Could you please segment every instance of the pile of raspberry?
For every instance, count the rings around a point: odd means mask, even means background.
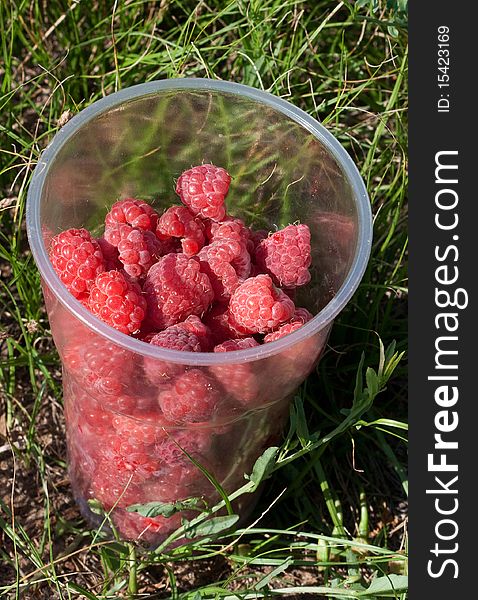
[[[251,229],[242,220],[227,214],[225,203],[232,177],[224,169],[207,163],[185,171],[177,181],[176,192],[183,204],[171,206],[160,215],[144,200],[129,198],[116,202],[106,216],[103,236],[95,238],[85,229],[69,229],[53,237],[49,255],[54,268],[69,292],[102,321],[121,332],[158,347],[185,352],[229,352],[258,347],[296,331],[313,316],[304,308],[294,306],[295,289],[310,282],[311,249],[309,228],[303,224],[292,224],[274,232]],[[218,365],[198,369],[175,362],[145,357],[137,364],[138,357],[89,331],[76,335],[73,331],[61,352],[67,381],[65,396],[70,453],[70,473],[78,496],[99,500],[107,511],[112,511],[113,521],[123,538],[156,541],[179,525],[174,518],[147,519],[125,509],[131,504],[160,500],[168,502],[199,495],[214,503],[216,492],[183,451],[213,471],[220,481],[226,477],[225,459],[232,440],[231,426],[224,425],[256,408],[284,395],[284,382],[254,362]],[[245,469],[249,470],[262,449],[260,441],[248,451]],[[284,358],[299,374],[300,366],[291,355]],[[270,424],[278,421],[265,413],[265,435]]]
[[[106,216],[103,236],[96,239],[85,229],[68,229],[52,239],[49,256],[55,270],[70,293],[107,324],[124,333],[138,337],[154,345],[186,351],[229,351],[257,344],[273,341],[295,330],[312,316],[304,309],[296,309],[293,302],[294,290],[310,281],[310,231],[306,224],[292,224],[272,233],[247,227],[242,220],[228,215],[224,206],[232,177],[224,169],[208,163],[185,171],[178,179],[175,189],[183,205],[173,205],[160,215],[146,201],[130,198],[116,202]],[[184,324],[189,316],[198,316],[204,326],[201,333]],[[241,340],[239,347],[233,340]]]

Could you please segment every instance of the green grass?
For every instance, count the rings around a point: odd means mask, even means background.
[[[0,264],[2,277],[0,291],[0,598],[35,598],[259,598],[305,594],[317,598],[406,598],[407,549],[406,400],[406,372],[404,360],[395,360],[406,348],[406,318],[407,54],[404,3],[373,0],[357,2],[278,0],[195,1],[190,0],[45,2],[38,0],[0,2]],[[229,531],[209,513],[198,516],[198,525],[217,531],[204,540],[148,553],[125,543],[108,541],[89,531],[73,502],[66,477],[61,378],[36,271],[27,245],[24,223],[25,199],[31,174],[40,153],[58,129],[60,120],[119,88],[154,79],[188,76],[219,78],[248,84],[284,97],[320,120],[351,153],[368,187],[374,215],[374,240],[371,260],[360,288],[335,324],[325,353],[317,369],[297,393],[289,432],[279,450],[271,452],[264,492],[247,528]],[[254,478],[236,493],[247,493],[255,486]]]

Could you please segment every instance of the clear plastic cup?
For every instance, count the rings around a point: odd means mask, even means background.
[[[155,501],[170,502],[195,497],[213,505],[218,496],[215,488],[187,455],[209,470],[228,493],[241,485],[264,448],[277,443],[287,419],[291,395],[315,366],[324,347],[332,322],[356,290],[368,262],[372,231],[370,205],[362,179],[346,151],[324,127],[301,110],[272,95],[242,85],[202,79],[177,79],[132,86],[92,104],[67,123],[44,151],[35,170],[28,194],[27,225],[30,244],[40,272],[53,337],[62,361],[70,476],[74,494],[85,516],[95,523],[89,500],[99,501],[122,537],[156,544],[178,526],[182,513],[169,517],[146,518],[127,511],[128,505]],[[298,221],[308,224],[312,237],[312,283],[297,291],[296,306],[306,307],[316,316],[297,331],[276,341],[250,349],[223,353],[188,353],[160,348],[120,333],[96,318],[64,288],[47,257],[51,237],[69,227],[85,227],[99,237],[104,217],[114,201],[127,197],[145,198],[159,211],[179,201],[174,192],[174,181],[183,170],[206,161],[226,168],[234,178],[226,201],[228,212],[257,229],[273,230]],[[198,395],[206,395],[214,409],[208,420],[168,421],[161,411],[161,399],[172,392],[194,403]],[[235,508],[244,516],[255,499],[249,496]]]

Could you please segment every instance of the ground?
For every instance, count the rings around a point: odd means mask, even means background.
[[[406,2],[369,0],[354,2],[279,0],[221,2],[188,0],[44,2],[43,0],[0,3],[0,102],[0,272],[0,597],[13,598],[261,598],[275,595],[347,598],[406,598],[407,547],[406,404],[407,283],[406,278],[406,159],[407,63]],[[218,534],[215,540],[156,553],[93,536],[72,499],[67,475],[60,367],[43,304],[38,275],[26,241],[24,214],[28,183],[41,150],[68,119],[95,100],[122,87],[156,79],[192,76],[231,80],[264,89],[294,103],[322,122],[352,155],[368,188],[374,219],[374,237],[371,260],[361,285],[335,324],[321,363],[296,394],[294,422],[299,424],[285,440],[247,529]]]

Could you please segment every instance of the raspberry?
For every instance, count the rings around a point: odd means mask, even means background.
[[[119,253],[117,248],[105,240],[104,237],[101,237],[96,240],[102,251],[105,263],[105,270],[116,270],[121,269],[123,265],[119,260]]]
[[[91,447],[85,445],[85,439],[83,435],[79,435],[77,431],[73,432],[72,426],[68,420],[66,420],[67,430],[67,436],[69,467],[68,467],[70,478],[74,485],[75,479],[81,481],[84,486],[89,487],[92,478],[97,468],[97,463],[91,452]],[[66,412],[64,417],[67,417]],[[86,493],[83,495],[90,495]]]
[[[226,394],[232,397],[243,405],[247,405],[254,401],[257,401],[260,391],[260,380],[256,371],[253,363],[240,363],[236,364],[227,364],[211,366],[209,369],[216,379],[222,386]],[[256,347],[260,345],[254,338],[248,338],[227,340],[214,348],[214,352],[227,352],[246,349]]]
[[[193,331],[189,331],[181,323],[169,327],[152,337],[149,343],[156,346],[180,351],[193,352],[202,352],[200,339]],[[185,366],[178,363],[165,361],[148,357],[144,358],[144,370],[150,382],[156,385],[166,383],[185,370]]]
[[[185,321],[172,326],[157,334],[148,334],[143,341],[166,348],[184,351],[190,351],[195,352],[208,351],[212,349],[213,343],[210,330],[196,315],[190,315]],[[147,357],[144,358],[144,369],[150,382],[156,385],[167,383],[185,370],[185,366],[180,364]]]
[[[211,380],[200,369],[192,369],[180,375],[173,383],[171,387],[159,393],[158,401],[163,413],[168,420],[179,423],[204,422],[210,419],[220,398],[219,392],[212,384]]]
[[[250,239],[250,232],[241,219],[230,217],[228,216],[225,221],[218,223],[212,222],[210,226],[210,239],[213,243],[219,240],[233,240],[241,244],[235,253],[236,255],[232,261],[232,264],[235,269],[237,274],[240,279],[245,279],[250,276],[251,266],[251,258],[250,251],[254,249]]]
[[[113,413],[109,410],[105,410],[100,399],[93,396],[85,392],[84,388],[71,382],[65,390],[65,397],[69,397],[65,407],[70,424],[74,424],[75,429],[83,434],[91,434],[96,436],[100,436],[106,433],[110,433],[113,427],[112,421]]]
[[[141,490],[141,499],[135,500],[135,502],[145,503],[149,501],[174,502],[190,496],[179,484],[177,480],[170,478],[166,479],[156,476],[143,483]],[[168,469],[168,474],[171,474],[172,469]]]
[[[234,290],[238,287],[240,280],[232,263],[235,258],[241,255],[241,244],[234,240],[218,240],[206,246],[199,252],[198,256],[201,266],[201,270],[209,276],[214,292],[214,296],[217,301],[223,301],[231,296]]]
[[[235,339],[243,337],[245,335],[235,324],[230,315],[227,305],[215,304],[209,312],[203,318],[204,322],[208,327],[211,333],[211,337],[216,345],[221,343],[229,339]]]
[[[123,538],[131,540],[142,540],[153,544],[157,543],[168,534],[178,528],[181,524],[181,518],[180,513],[175,514],[168,518],[163,516],[159,516],[152,518],[148,517],[144,517],[137,513],[133,512],[129,512],[122,508],[119,508],[113,511],[112,518],[114,524]]]
[[[151,457],[150,447],[135,439],[124,439],[120,436],[112,433],[111,435],[103,436],[100,449],[101,457],[98,467],[98,471],[102,471],[109,474],[114,474],[119,484],[125,485],[130,481],[133,483],[139,483],[153,476],[160,466],[156,459]]]
[[[101,461],[97,466],[95,473],[91,482],[91,493],[93,497],[100,501],[104,509],[109,510],[112,506],[126,507],[136,502],[140,492],[137,484],[133,483],[131,475],[125,480],[127,482],[119,481],[116,473],[110,471],[110,465]]]
[[[159,218],[157,230],[156,234],[159,239],[181,238],[181,244],[183,253],[189,257],[198,253],[205,243],[204,231],[204,227],[200,221],[184,206],[172,206]]]
[[[211,351],[214,346],[211,332],[208,326],[202,322],[198,316],[194,315],[191,315],[182,322],[176,325],[186,331],[192,333],[198,338],[201,346],[201,351],[206,352]]]
[[[264,337],[264,343],[267,343],[275,341],[297,330],[302,327],[303,323],[299,321],[288,323],[283,325],[279,327],[277,331],[272,332],[268,334]]]
[[[105,261],[100,247],[87,230],[83,229],[69,229],[53,237],[49,253],[49,257],[54,269],[67,289],[75,298],[84,299],[87,295],[97,275],[105,270]]]
[[[225,169],[209,164],[194,167],[182,173],[177,182],[176,188],[176,192],[180,197],[182,202],[190,209],[193,214],[212,219],[216,221],[221,221],[225,215],[224,200],[227,195],[231,178]]]
[[[109,271],[98,275],[91,289],[89,303],[90,310],[107,324],[124,333],[129,334],[139,331],[142,322],[145,315],[146,303],[141,294],[141,290],[137,284],[128,281],[120,271]]]
[[[189,429],[183,431],[179,430],[164,438],[160,443],[155,446],[154,454],[161,462],[171,466],[178,464],[192,464],[187,455],[188,454],[200,462],[202,458],[206,455],[211,445],[211,438],[209,430],[200,430],[196,431]]]
[[[143,289],[148,304],[148,318],[151,325],[161,330],[171,325],[178,323],[191,314],[200,315],[206,311],[213,299],[214,294],[208,276],[200,271],[199,261],[194,258],[189,258],[184,254],[180,253],[176,254],[171,253],[161,258],[158,263],[152,266],[146,278]]]
[[[296,308],[293,316],[289,322],[282,325],[275,331],[268,334],[264,337],[264,343],[268,343],[274,341],[283,337],[295,331],[308,321],[314,317],[307,309],[303,308]]]
[[[247,349],[259,346],[260,345],[254,338],[248,337],[249,338],[237,339],[231,339],[224,342],[214,347],[214,352],[226,352]]]
[[[110,211],[106,216],[105,221],[105,229],[118,224],[126,224],[144,231],[148,230],[153,232],[157,229],[158,215],[152,207],[144,201],[129,198],[117,202],[113,205]]]
[[[163,250],[162,245],[153,232],[132,227],[126,224],[112,224],[106,227],[104,235],[105,240],[111,245],[117,248],[119,254],[118,257],[124,267],[125,272],[132,278],[137,279],[146,274],[150,268],[158,259],[161,255]]]
[[[271,278],[267,275],[260,275],[248,279],[237,288],[231,297],[229,308],[229,312],[233,321],[237,328],[247,334],[262,333],[267,333],[292,317],[294,310],[294,305],[291,299],[281,290],[274,287]]]
[[[205,219],[203,220],[206,236],[209,241],[211,241],[215,238],[225,238],[240,239],[246,243],[249,239],[249,230],[241,219],[227,215],[220,223],[210,219]]]
[[[220,222],[216,222],[209,220],[205,220],[205,228],[209,240],[224,238],[237,239],[243,242],[250,253],[254,250],[254,245],[251,239],[251,231],[244,223],[242,219],[228,215]]]
[[[121,407],[120,397],[123,390],[127,385],[135,367],[130,353],[112,343],[92,335],[89,337],[73,338],[66,343],[62,355],[62,359],[66,372],[70,373],[78,384],[83,387],[96,398],[109,403],[109,398],[115,397],[114,403]]]
[[[103,408],[100,398],[96,399],[88,394],[80,391],[75,395],[74,404],[78,414],[78,428],[81,433],[84,430],[85,424],[94,432],[94,435],[101,435],[111,431],[112,427],[112,412]]]
[[[307,225],[290,225],[272,234],[260,242],[256,249],[255,258],[257,265],[270,275],[276,284],[289,288],[295,287],[307,284],[311,278],[308,268],[311,263],[310,231]]]
[[[160,347],[172,349],[180,351],[199,352],[201,351],[201,345],[199,340],[195,334],[186,330],[179,324],[171,326],[159,333],[153,336],[149,343]]]
[[[252,363],[243,363],[239,364],[226,364],[209,367],[212,373],[223,388],[225,393],[243,406],[257,405],[260,401],[261,391],[261,375]]]
[[[136,414],[133,418],[124,415],[116,414],[112,417],[112,425],[119,437],[123,440],[139,446],[153,444],[164,437],[166,433],[165,427],[172,425],[167,422],[163,415],[157,411],[150,411],[142,414]]]
[[[133,415],[137,414],[137,409],[141,407],[141,398],[124,395],[115,396],[106,396],[100,401],[103,407],[108,410],[126,415]]]

